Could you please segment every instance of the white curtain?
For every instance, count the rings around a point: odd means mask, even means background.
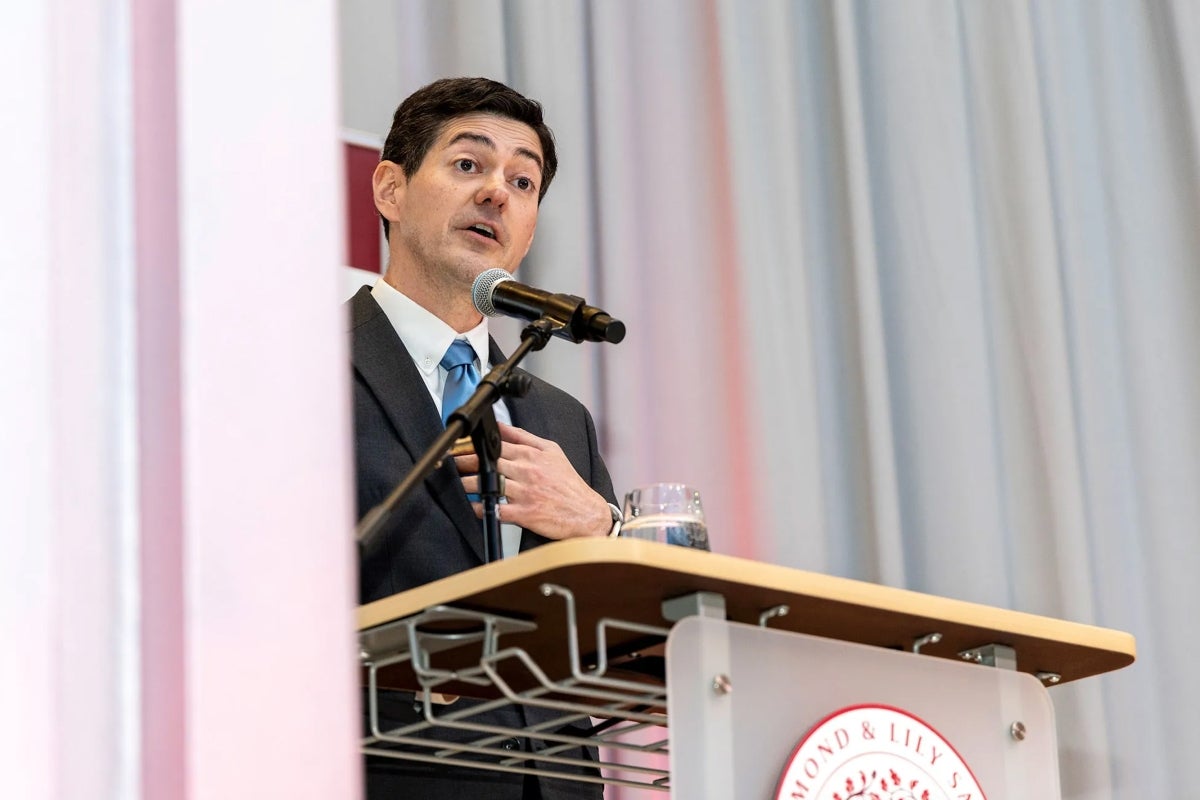
[[[737,0],[376,2],[344,0],[344,123],[383,135],[398,100],[436,76],[485,73],[542,100],[561,149],[561,171],[543,206],[537,243],[521,274],[527,282],[584,295],[628,323],[629,337],[618,348],[551,345],[534,368],[584,399],[598,416],[617,489],[655,480],[684,480],[702,489],[718,551],[1128,631],[1138,637],[1139,663],[1118,673],[1055,689],[1065,797],[1081,799],[1187,796],[1189,756],[1200,749],[1200,689],[1190,673],[1200,654],[1192,629],[1200,605],[1200,357],[1200,11],[1189,0],[1037,2],[741,2]]]

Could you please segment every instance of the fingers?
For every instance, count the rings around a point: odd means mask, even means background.
[[[459,456],[453,459],[456,468],[460,475],[466,476],[476,474],[479,470],[479,461],[478,456],[473,454],[469,455]]]
[[[540,454],[554,451],[540,449],[536,447],[512,442],[503,442],[501,450],[501,456],[497,463],[500,473],[512,477],[526,478],[526,465],[536,460]],[[477,474],[479,470],[479,459],[477,455],[472,454],[456,457],[454,461],[455,466],[460,475],[464,476]],[[558,446],[551,442],[550,445]]]
[[[525,430],[509,424],[498,422],[502,442],[501,459],[518,457],[518,453],[513,446],[527,447],[536,450],[545,450],[550,447],[557,447],[557,443],[539,437]],[[461,474],[472,474],[478,472],[478,457],[469,445],[469,439],[459,439],[449,454],[453,459],[456,467]]]
[[[520,525],[516,520],[510,519],[512,506],[504,503],[498,503],[496,507],[496,514],[498,519],[505,523]],[[482,502],[470,502],[474,514],[477,519],[483,519],[483,506]]]
[[[514,475],[520,473],[520,454],[513,451],[502,450],[501,458],[497,462],[498,471],[504,475]],[[479,460],[477,456],[462,456],[454,459],[455,466],[460,475],[464,477],[479,474]]]
[[[480,479],[478,475],[463,476],[461,480],[466,495],[478,495],[480,491]],[[503,474],[499,474],[499,493],[501,497],[506,497],[516,486],[515,482]]]
[[[558,447],[557,443],[537,436],[521,428],[503,423],[498,423],[502,442],[525,446],[540,450],[545,450]]]

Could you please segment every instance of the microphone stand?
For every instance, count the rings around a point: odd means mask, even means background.
[[[356,526],[356,537],[361,551],[368,550],[390,516],[406,496],[440,465],[456,440],[470,434],[479,462],[480,496],[482,501],[485,563],[501,559],[499,505],[501,494],[498,468],[501,446],[499,430],[492,406],[502,396],[524,396],[530,385],[530,376],[511,372],[529,353],[543,349],[555,333],[568,325],[567,321],[544,316],[526,326],[521,335],[521,343],[505,361],[491,369],[482,379],[471,397],[448,418],[445,430],[429,447],[405,477],[383,501],[369,511]]]

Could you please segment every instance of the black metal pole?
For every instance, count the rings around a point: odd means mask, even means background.
[[[482,521],[485,564],[502,558],[499,506],[500,500],[504,493],[501,489],[498,465],[501,449],[501,444],[498,426],[492,406],[486,406],[471,434],[474,449],[478,459],[479,494],[483,509]]]

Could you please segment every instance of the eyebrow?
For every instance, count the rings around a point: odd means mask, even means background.
[[[463,132],[456,135],[446,146],[451,146],[463,140],[474,142],[494,151],[497,150],[495,142],[489,137],[482,134],[470,132]],[[538,167],[540,172],[544,173],[544,167],[542,158],[535,152],[525,147],[518,147],[515,152],[519,155],[525,156],[535,162]]]

